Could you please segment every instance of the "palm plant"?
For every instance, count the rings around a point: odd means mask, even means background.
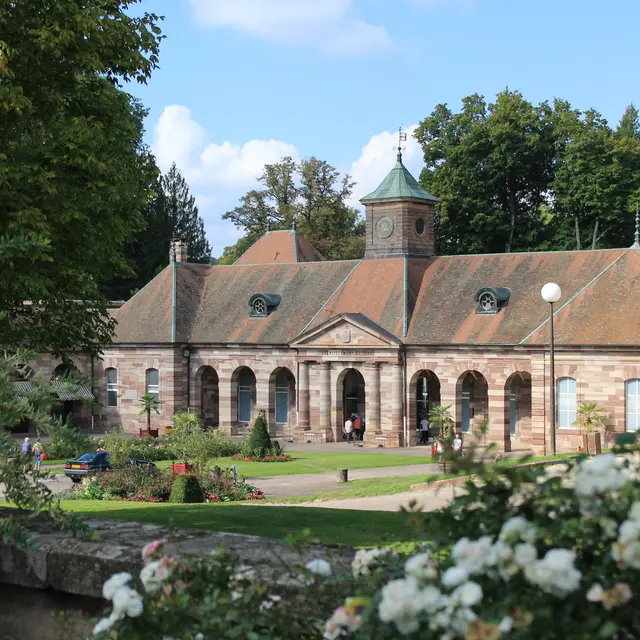
[[[159,414],[159,404],[155,394],[146,394],[142,395],[139,401],[141,408],[140,415],[147,415],[147,430],[150,431],[151,427],[151,414],[153,410],[155,413]]]
[[[577,410],[577,418],[572,425],[578,426],[585,430],[588,433],[595,431],[606,426],[607,420],[604,410],[599,408],[595,402],[579,402]]]
[[[438,405],[431,407],[429,413],[429,419],[432,425],[438,427],[439,431],[438,439],[442,442],[451,439],[451,433],[453,425],[453,419],[451,415],[451,405]]]

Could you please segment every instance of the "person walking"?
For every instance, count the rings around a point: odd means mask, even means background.
[[[43,452],[43,448],[39,438],[33,447],[33,451],[35,459],[35,466],[38,471],[41,467],[41,457]]]
[[[22,454],[26,457],[30,457],[32,452],[32,445],[29,437],[25,437],[24,441],[21,448]]]
[[[353,424],[351,418],[347,418],[346,422],[345,420],[344,430],[346,437],[347,442],[351,442],[353,428]]]
[[[362,439],[362,432],[361,434],[362,426],[362,421],[360,417],[355,413],[352,417],[353,424],[353,428],[355,435],[355,440],[358,441]]]
[[[427,444],[429,437],[429,421],[426,416],[422,416],[420,423],[421,432],[421,436],[420,443],[423,444]]]

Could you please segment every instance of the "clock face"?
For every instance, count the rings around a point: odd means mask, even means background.
[[[388,216],[384,216],[377,221],[376,228],[376,233],[380,239],[385,239],[389,238],[392,234],[394,230],[394,224],[392,219]]]

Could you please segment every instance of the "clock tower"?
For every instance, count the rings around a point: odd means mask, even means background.
[[[403,164],[401,148],[398,147],[397,162],[379,187],[360,201],[366,207],[366,242],[365,259],[397,257],[425,258],[433,256],[435,252],[434,225],[435,205],[439,200],[423,190]],[[404,134],[400,132],[401,139]]]

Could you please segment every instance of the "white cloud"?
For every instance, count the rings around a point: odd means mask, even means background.
[[[351,202],[351,206],[359,206],[358,200],[376,189],[389,172],[395,161],[398,144],[398,131],[384,131],[371,137],[367,143],[362,149],[360,157],[353,164],[349,172],[356,184]],[[407,135],[407,141],[402,143],[403,163],[417,180],[423,165],[423,158],[421,149],[413,134],[418,125],[414,124],[403,128]]]
[[[179,105],[171,105],[164,108],[155,128],[152,146],[161,170],[166,171],[174,161],[187,179],[205,223],[205,227],[215,255],[219,255],[224,247],[234,243],[242,234],[230,224],[221,220],[222,214],[236,206],[241,196],[255,186],[265,164],[275,163],[287,155],[297,159],[300,155],[295,146],[279,140],[250,140],[242,144],[235,144],[229,141],[218,143],[210,142],[208,134],[193,118],[189,108]]]
[[[330,54],[363,54],[386,50],[390,45],[390,38],[385,28],[362,21],[353,15],[353,0],[190,0],[198,24],[215,28],[227,28],[246,33],[270,42],[299,46],[312,46]]]
[[[152,145],[160,167],[165,172],[174,160],[185,176],[196,199],[214,255],[219,256],[225,247],[234,243],[243,233],[221,218],[222,214],[236,206],[241,196],[256,185],[265,164],[275,163],[287,155],[299,160],[303,155],[294,145],[275,139],[247,141],[243,143],[210,141],[210,135],[193,118],[189,108],[179,105],[170,105],[165,108],[156,125]],[[360,207],[358,200],[371,192],[380,184],[395,163],[398,143],[398,131],[384,131],[372,136],[362,148],[360,155],[352,164],[349,172],[356,184],[350,205]],[[421,149],[412,135],[417,125],[402,127],[407,134],[407,141],[403,145],[403,163],[417,179],[423,166]],[[306,149],[304,156],[314,155],[314,149]]]

